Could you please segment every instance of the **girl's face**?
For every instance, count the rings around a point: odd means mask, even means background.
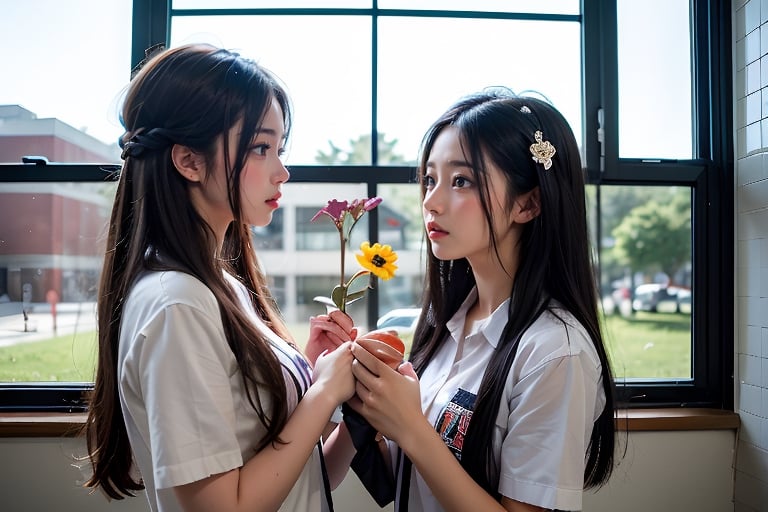
[[[489,228],[480,200],[480,193],[470,164],[466,159],[461,147],[458,128],[447,126],[438,135],[428,157],[424,179],[425,193],[423,203],[423,215],[426,229],[434,256],[442,260],[468,259],[474,269],[485,263],[499,264],[491,244]],[[500,254],[512,254],[517,238],[513,233],[511,218],[505,205],[507,188],[505,180],[497,168],[487,165],[489,171],[488,180],[491,214]]]
[[[273,213],[278,207],[281,195],[280,186],[289,179],[290,175],[281,158],[284,152],[285,137],[285,130],[282,111],[278,102],[273,99],[268,109],[260,130],[255,136],[249,150],[241,177],[240,189],[241,203],[245,223],[256,226],[265,226],[271,222]],[[236,147],[237,134],[231,134],[235,140],[230,139],[230,148]]]
[[[264,118],[261,129],[255,135],[251,142],[240,178],[240,199],[244,223],[256,226],[265,226],[271,221],[274,210],[278,208],[281,195],[280,189],[282,184],[288,180],[289,174],[281,159],[284,147],[284,126],[282,112],[279,104],[273,99]],[[235,218],[229,203],[229,186],[223,151],[224,147],[222,138],[213,161],[213,167],[204,179],[193,186],[192,197],[197,209],[222,240],[227,227]],[[236,150],[243,124],[238,121],[228,133],[227,146],[230,152],[230,162],[234,162]]]

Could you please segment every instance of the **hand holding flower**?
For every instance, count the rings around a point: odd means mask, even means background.
[[[355,340],[357,336],[357,329],[354,327],[352,319],[346,314],[337,309],[334,309],[327,314],[310,317],[310,331],[308,340],[305,349],[305,355],[313,367],[319,355],[325,352],[331,352],[346,341]]]
[[[326,393],[333,397],[338,406],[353,396],[354,392],[354,379],[352,375],[351,368],[353,358],[351,352],[351,348],[352,342],[347,341],[338,347],[338,349],[331,352],[320,355],[315,362],[313,370],[313,388],[316,384]]]

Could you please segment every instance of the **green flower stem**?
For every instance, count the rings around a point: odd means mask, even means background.
[[[365,270],[364,269],[357,272],[343,285],[345,298],[348,290],[354,280],[364,275],[369,275],[371,271]]]
[[[346,240],[344,236],[343,229],[339,229],[340,243],[340,252],[341,256],[340,269],[341,269],[340,276],[340,286],[344,287],[345,263],[345,252]]]

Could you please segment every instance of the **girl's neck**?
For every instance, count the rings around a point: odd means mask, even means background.
[[[474,321],[488,317],[506,300],[511,296],[514,279],[518,269],[519,261],[519,230],[513,227],[509,233],[502,237],[495,251],[491,244],[486,251],[473,254],[467,257],[476,282],[477,294],[477,299],[468,312],[468,318]]]
[[[492,271],[484,271],[481,269],[473,269],[477,291],[477,299],[468,312],[467,316],[468,320],[474,321],[488,317],[506,300],[510,297],[515,275],[517,269],[516,265],[512,268],[503,269],[501,265],[497,265]]]

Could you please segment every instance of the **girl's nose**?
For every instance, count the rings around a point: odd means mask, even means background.
[[[276,173],[276,183],[283,183],[287,182],[290,178],[290,173],[289,171],[282,161],[280,161],[280,168],[278,173]]]
[[[437,186],[431,189],[426,191],[422,204],[424,210],[430,212],[437,213],[439,209],[439,198]]]

